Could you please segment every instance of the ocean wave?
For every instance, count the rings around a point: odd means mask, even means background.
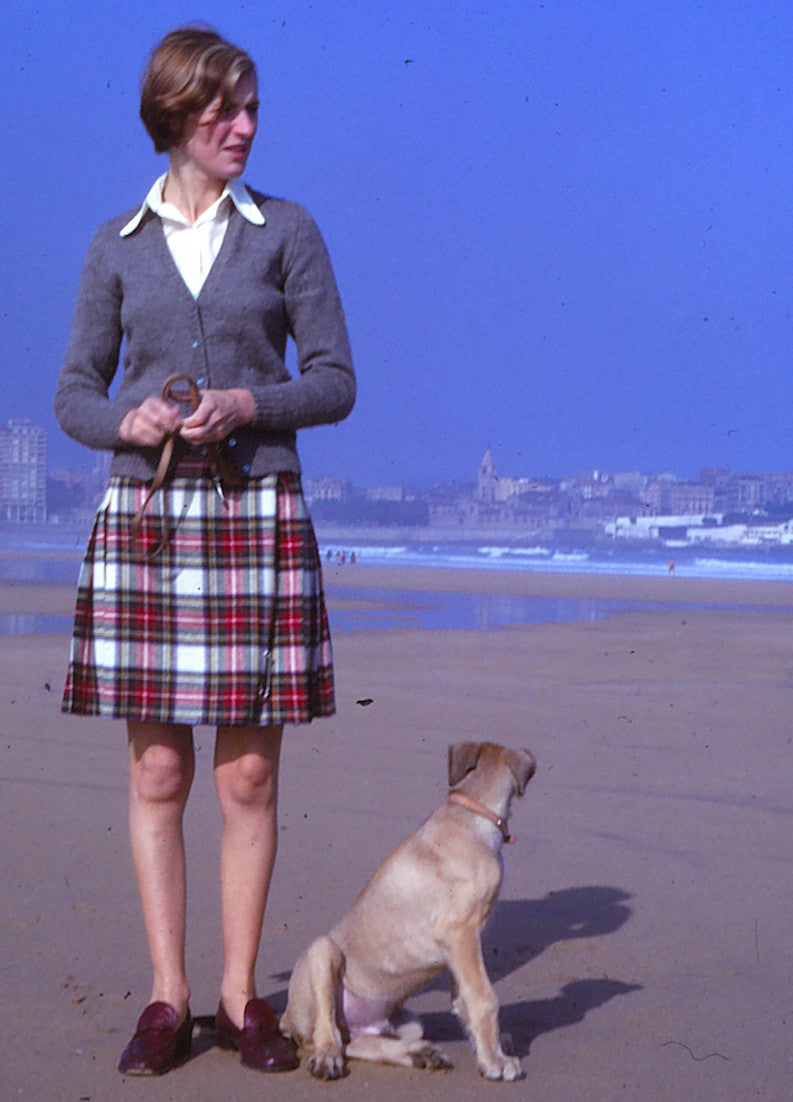
[[[515,559],[519,559],[523,557],[534,558],[551,556],[551,549],[542,546],[526,547],[492,546],[482,546],[477,549],[478,553],[490,558],[496,559],[504,557]]]
[[[409,549],[405,546],[385,545],[381,546],[363,545],[352,543],[341,543],[332,545],[321,544],[320,549],[322,554],[330,553],[336,551],[354,552],[358,554],[365,554],[371,556],[396,557],[408,553]]]
[[[782,580],[788,580],[793,579],[793,564],[774,560],[767,561],[706,558],[695,558],[694,563],[694,568],[705,576],[715,576],[771,578]]]

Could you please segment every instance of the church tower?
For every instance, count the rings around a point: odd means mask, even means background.
[[[498,481],[498,476],[492,454],[488,447],[479,468],[476,491],[476,498],[480,503],[491,504],[496,501],[496,485]]]

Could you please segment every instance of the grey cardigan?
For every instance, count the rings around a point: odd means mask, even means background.
[[[159,450],[124,446],[117,431],[126,412],[160,391],[165,378],[175,371],[190,374],[203,388],[248,388],[256,402],[253,423],[237,428],[228,443],[240,471],[255,476],[300,469],[296,446],[296,429],[341,420],[351,411],[355,397],[355,382],[343,311],[325,245],[313,220],[300,205],[250,192],[265,218],[264,226],[252,225],[233,206],[222,246],[197,299],[193,299],[172,258],[158,217],[148,210],[135,232],[123,238],[118,234],[134,212],[123,214],[100,227],[91,242],[79,286],[71,334],[55,397],[56,419],[67,434],[91,448],[114,450],[111,473],[147,480],[155,474]],[[288,336],[296,342],[299,376],[292,379],[284,363]],[[123,371],[115,398],[109,396],[123,347]]]

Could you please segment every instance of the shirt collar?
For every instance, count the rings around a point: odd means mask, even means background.
[[[229,180],[221,196],[201,217],[213,217],[221,203],[229,197],[240,215],[253,225],[262,226],[266,223],[264,216],[246,188],[238,178]],[[123,237],[128,236],[137,229],[148,209],[158,215],[168,217],[173,208],[163,200],[163,190],[167,174],[163,174],[152,186],[138,211],[122,228],[119,235]]]

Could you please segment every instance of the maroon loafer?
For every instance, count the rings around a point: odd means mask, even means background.
[[[162,1075],[187,1059],[191,1052],[192,1019],[188,1008],[186,1019],[179,1025],[176,1011],[169,1004],[162,1002],[153,1002],[145,1009],[137,1024],[136,1032],[122,1054],[118,1066],[120,1073],[128,1075]]]
[[[246,1066],[258,1070],[271,1072],[292,1070],[300,1066],[296,1045],[280,1033],[275,1014],[264,999],[255,998],[249,1000],[245,1008],[243,1029],[238,1029],[230,1019],[221,1001],[216,1016],[216,1037],[219,1045],[224,1048],[239,1051],[242,1063]]]

